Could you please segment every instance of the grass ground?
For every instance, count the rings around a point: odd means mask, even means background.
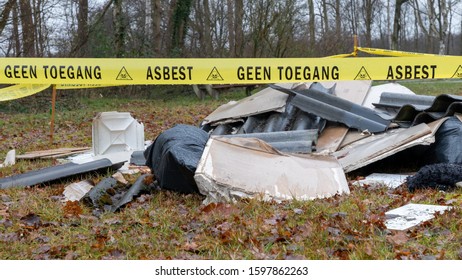
[[[200,195],[183,195],[166,191],[156,191],[141,196],[119,212],[94,215],[92,209],[80,203],[65,203],[61,201],[63,190],[68,181],[51,185],[0,191],[0,259],[462,259],[462,234],[461,189],[443,193],[435,190],[420,190],[410,194],[404,187],[392,191],[386,187],[362,188],[351,186],[351,194],[312,201],[293,201],[280,203],[243,200],[233,204],[213,204],[203,207]],[[177,88],[162,88],[162,92],[139,95],[123,93],[123,87],[117,95],[106,93],[83,96],[72,96],[67,92],[59,92],[53,145],[49,144],[50,92],[28,99],[0,104],[0,158],[3,159],[9,149],[14,147],[18,153],[34,150],[63,147],[91,146],[91,121],[98,111],[129,111],[135,118],[145,124],[146,139],[153,139],[162,131],[178,123],[197,124],[220,104],[245,96],[240,92],[223,95],[220,100],[197,100],[194,95]],[[411,202],[454,206],[452,210],[439,215],[435,219],[403,232],[387,230],[384,226],[384,212]],[[15,166],[0,169],[0,178],[57,163],[52,160],[19,161]],[[461,84],[425,85],[410,83],[405,85],[419,93],[462,93]],[[97,182],[102,176],[88,178]]]

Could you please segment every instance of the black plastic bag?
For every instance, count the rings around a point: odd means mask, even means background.
[[[414,175],[410,176],[406,179],[408,188],[410,191],[414,191],[418,189],[431,188],[446,191],[450,190],[454,188],[455,184],[462,181],[462,165],[458,164],[438,163],[440,164],[435,164],[427,165],[423,167]]]
[[[462,122],[456,117],[451,117],[443,123],[437,131],[435,135],[435,143],[432,144],[427,151],[425,157],[427,163],[445,163],[462,164]]]
[[[150,167],[158,182],[161,188],[184,193],[199,193],[198,189],[193,177],[209,136],[205,131],[197,127],[186,125],[177,125],[160,134],[155,140],[145,151],[146,165]]]

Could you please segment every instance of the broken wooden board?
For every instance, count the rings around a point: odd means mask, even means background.
[[[28,152],[24,154],[20,155],[16,155],[16,159],[30,159],[49,158],[53,158],[62,157],[79,153],[89,152],[92,149],[89,147],[82,147],[78,148],[62,148],[45,150]]]

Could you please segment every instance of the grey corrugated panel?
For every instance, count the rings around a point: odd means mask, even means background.
[[[262,140],[266,142],[278,150],[283,152],[304,153],[309,153],[313,151],[313,147],[317,140],[318,134],[318,130],[314,129],[309,130],[287,131],[274,132],[258,133],[240,134],[228,135],[223,135],[224,137],[233,138],[237,137],[244,138],[257,138]]]
[[[144,151],[134,151],[131,155],[130,159],[130,163],[138,166],[142,166],[146,165],[146,159],[144,155]]]
[[[242,117],[231,123],[217,125],[210,135],[227,135],[232,133],[237,129],[237,134],[271,132],[279,131],[302,130],[315,128],[321,131],[325,125],[325,120],[315,115],[303,112],[296,107],[293,103],[294,96],[288,96],[286,99],[286,103],[282,112],[278,111],[268,112],[252,115],[246,118]],[[335,90],[335,83],[331,88],[326,88],[317,83],[313,83],[310,87],[314,87],[325,94],[333,94]],[[243,124],[240,123],[242,119],[246,119]]]
[[[231,132],[232,128],[229,124],[220,124],[222,125],[218,125],[212,132],[211,135],[218,135],[229,134]]]
[[[433,96],[416,95],[397,93],[383,92],[380,97],[379,103],[373,103],[374,106],[378,108],[394,108],[398,109],[405,105],[412,105],[416,108],[422,107],[423,108],[427,108],[431,106],[435,99],[435,97]]]
[[[269,118],[265,120],[266,123],[264,127],[263,132],[267,132],[280,131],[289,130],[291,125],[291,124],[295,118],[299,110],[290,102],[291,98],[289,97],[285,107],[285,111],[282,113],[278,113],[276,112],[271,114]]]
[[[419,97],[418,105],[412,104],[416,100],[411,98],[407,104],[401,106],[396,114],[389,117],[388,119],[401,124],[411,125],[424,122],[422,120],[434,120],[442,117],[454,115],[454,113],[458,113],[462,112],[462,107],[458,104],[462,102],[462,97],[454,95],[445,94],[437,96],[428,106],[422,105],[430,100],[430,98],[423,98]],[[406,101],[402,100],[396,102],[391,105],[387,103],[390,100],[382,102],[382,99],[379,104],[374,104],[374,106],[384,108],[393,108]],[[430,115],[423,116],[428,113]]]
[[[457,113],[462,113],[462,102],[455,101],[455,102],[449,104],[447,103],[440,103],[435,105],[431,107],[427,110],[422,111],[417,109],[410,105],[403,106],[395,116],[390,118],[393,122],[397,123],[402,127],[410,127],[410,126],[422,123],[428,123],[441,118],[449,116],[452,116]],[[442,110],[440,111],[429,111],[432,109],[437,110]]]
[[[144,192],[148,192],[150,190],[150,186],[145,184],[145,179],[149,176],[151,175],[148,174],[144,174],[139,177],[138,178],[123,196],[120,200],[115,203],[111,208],[111,212],[115,212],[121,208],[123,206],[132,201],[136,197],[137,197]]]
[[[257,138],[269,143],[270,142],[282,142],[287,141],[285,142],[298,141],[309,141],[316,142],[318,134],[318,131],[315,129],[308,129],[310,130],[287,131],[274,132],[262,133],[238,134],[230,135],[224,135],[222,136],[229,137],[254,138]]]
[[[321,133],[324,129],[326,125],[326,120],[319,117],[315,115],[304,112],[300,110],[299,111],[295,119],[291,128],[291,130],[300,130],[315,129],[319,131]]]
[[[450,104],[445,111],[434,112],[430,112],[424,111],[417,114],[414,119],[412,124],[428,123],[433,121],[439,119],[449,116],[452,116],[457,113],[462,113],[462,102],[455,102],[451,104]]]
[[[269,115],[268,119],[267,119],[263,128],[263,132],[267,132],[278,131],[282,130],[282,122],[284,117],[286,117],[283,114],[279,113],[273,113]]]
[[[100,159],[98,160],[82,164],[68,163],[33,171],[0,179],[0,189],[5,189],[15,187],[22,187],[36,185],[72,176],[94,171],[103,170],[109,168],[120,168],[124,163],[113,163],[108,159]]]
[[[336,85],[335,83],[332,87],[328,88],[325,87],[320,83],[315,82],[310,85],[309,89],[314,90],[321,92],[325,94],[335,95],[335,91]]]
[[[204,125],[208,123],[215,124],[224,120],[245,118],[246,117],[267,112],[282,111],[286,103],[287,97],[279,92],[269,88],[265,88],[259,92],[236,102],[229,102],[221,106],[205,118],[203,122]],[[289,87],[293,84],[279,84],[284,87]]]
[[[328,120],[343,123],[350,127],[371,132],[381,132],[385,131],[390,123],[390,121],[382,118],[374,111],[338,97],[320,92],[316,90],[308,89],[309,90],[296,91],[272,85],[272,87],[288,94],[295,95],[295,96],[292,102],[295,106],[304,111],[318,116]]]
[[[99,183],[88,192],[84,196],[82,199],[83,203],[90,207],[103,207],[105,204],[112,203],[112,200],[108,198],[110,192],[109,190],[114,188],[117,184],[117,180],[111,177],[107,177],[102,179]]]

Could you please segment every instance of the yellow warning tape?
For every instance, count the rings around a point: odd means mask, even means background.
[[[324,57],[327,58],[344,58],[356,56],[354,52],[353,53],[347,54],[340,54]]]
[[[422,53],[410,52],[400,51],[383,49],[373,48],[369,48],[357,47],[357,50],[366,53],[383,56],[402,57],[413,57],[434,56],[439,56],[441,55],[431,54]]]
[[[314,81],[358,80],[393,80],[416,79],[462,79],[462,56],[445,56],[359,47],[355,50],[376,55],[396,56],[392,57],[353,58],[345,59],[350,56],[355,56],[356,52],[323,58],[308,58],[214,59],[94,59],[48,58],[0,58],[0,84],[19,84],[0,90],[0,101],[10,100],[34,94],[49,87],[52,83],[59,89],[74,89],[128,85],[193,84],[245,84]]]
[[[52,85],[30,84],[19,84],[0,89],[0,102],[4,101],[8,101],[18,99],[32,95],[40,92],[50,87]],[[66,90],[73,89],[96,88],[103,87],[107,87],[110,85],[97,85],[67,84],[57,85],[56,86],[57,89]]]
[[[19,85],[15,85],[0,89],[0,102],[3,101],[7,101],[17,99],[35,94],[48,88],[51,85],[46,85],[26,84],[23,84]]]
[[[184,84],[245,84],[314,81],[359,80],[443,79],[462,78],[462,56],[432,56],[409,57],[337,58],[273,58],[251,59],[86,59],[6,58],[0,59],[0,84],[51,84],[58,85],[101,86],[127,85]]]

